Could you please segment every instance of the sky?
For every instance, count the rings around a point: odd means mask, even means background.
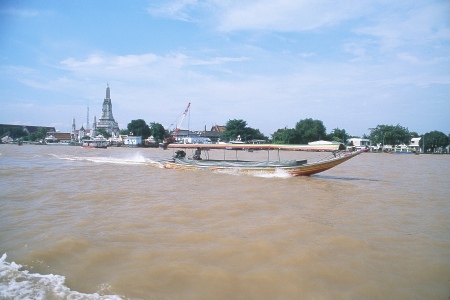
[[[147,1],[133,0],[59,1],[1,0],[0,8],[0,123],[54,127],[61,132],[70,132],[74,117],[78,129],[87,122],[87,111],[89,107],[89,122],[100,118],[107,85],[111,88],[113,115],[122,130],[133,120],[140,119],[161,124],[168,129],[174,129],[180,122],[185,108],[191,103],[189,112],[181,125],[182,129],[198,130],[209,129],[214,125],[225,125],[228,120],[241,119],[267,136],[282,128],[294,128],[298,121],[309,118],[322,121],[328,133],[335,128],[345,129],[348,134],[360,137],[378,125],[400,125],[420,135],[435,130],[450,134],[450,0],[277,0],[160,0]]]

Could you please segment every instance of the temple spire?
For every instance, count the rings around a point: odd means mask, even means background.
[[[107,83],[106,94],[106,99],[110,99],[110,92],[109,83]]]
[[[106,96],[103,102],[102,113],[101,117],[100,117],[98,122],[97,123],[95,119],[94,122],[96,126],[95,128],[96,134],[98,130],[103,129],[110,134],[114,136],[118,136],[119,132],[119,128],[117,122],[115,122],[112,111],[112,102],[110,96],[110,90],[109,83],[107,83],[106,94]]]

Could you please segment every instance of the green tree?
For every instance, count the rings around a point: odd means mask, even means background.
[[[318,120],[314,120],[310,118],[301,120],[296,124],[295,129],[299,137],[299,144],[306,144],[309,142],[320,140],[326,137],[326,129],[322,121]]]
[[[15,139],[17,138],[21,138],[26,136],[27,135],[23,128],[13,128],[11,131],[11,137]]]
[[[399,125],[394,126],[392,125],[379,125],[374,129],[372,131],[369,137],[373,144],[391,145],[393,146],[403,144],[409,144],[411,136],[409,130],[406,128]]]
[[[299,142],[299,136],[296,130],[294,129],[290,129],[285,127],[284,129],[279,129],[275,132],[272,135],[272,139],[274,143],[279,144],[298,144]]]
[[[45,139],[45,138],[47,134],[47,129],[43,127],[38,127],[37,131],[30,133],[26,139],[24,140],[37,141],[41,140]]]
[[[161,141],[166,137],[167,133],[164,127],[160,123],[152,122],[149,127],[150,127],[150,131],[152,136],[153,136],[156,141]]]
[[[425,143],[425,149],[427,153],[429,151],[428,150],[433,153],[439,148],[442,147],[447,147],[449,144],[449,137],[443,133],[439,131],[431,131],[433,132],[426,133],[423,138]]]
[[[236,140],[238,136],[241,136],[241,139],[243,139],[243,135],[245,131],[247,126],[247,122],[241,119],[237,120],[238,119],[234,119],[228,121],[225,126],[225,129],[221,136],[221,140]]]
[[[327,140],[341,143],[345,143],[345,142],[350,136],[344,129],[334,128],[328,136],[327,134]]]
[[[106,130],[107,129],[101,128],[97,130],[97,134],[103,135],[106,139],[107,137],[107,139],[111,137],[111,133],[110,135]]]
[[[258,130],[260,129],[248,128],[248,133],[247,131],[248,137],[246,140],[250,140],[254,139],[259,140],[268,140],[268,137],[264,136],[265,135]]]
[[[252,128],[247,126],[247,122],[241,119],[237,120],[238,119],[234,119],[228,121],[225,126],[225,129],[221,136],[221,140],[226,140],[228,141],[237,139],[239,135],[242,141],[246,141],[254,139],[266,140],[267,138],[257,129]]]
[[[148,138],[150,135],[151,134],[149,126],[146,123],[143,119],[139,119],[135,120],[132,120],[127,126],[128,131],[132,133],[136,136],[141,136],[143,140],[144,139]]]

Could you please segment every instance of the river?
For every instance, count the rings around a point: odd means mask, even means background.
[[[172,155],[172,150],[130,148],[86,149],[68,146],[0,145],[0,299],[447,299],[450,295],[450,155],[405,155],[364,153],[328,171],[309,177],[290,177],[283,173],[247,175],[223,172],[170,170],[162,168],[158,161]],[[306,157],[310,162],[324,153],[315,152],[282,152],[286,159]],[[267,158],[267,153],[238,153],[244,157],[253,155],[260,159]]]

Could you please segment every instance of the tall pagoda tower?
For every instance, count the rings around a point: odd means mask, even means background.
[[[96,123],[96,131],[103,129],[109,134],[110,134],[116,138],[119,134],[119,129],[118,124],[114,119],[112,111],[112,104],[110,96],[110,88],[108,83],[107,85],[106,92],[106,96],[103,102],[102,115],[100,119]]]

